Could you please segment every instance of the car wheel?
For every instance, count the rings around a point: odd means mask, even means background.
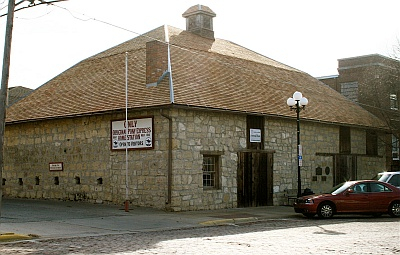
[[[326,202],[324,203],[322,203],[318,208],[317,212],[319,217],[322,218],[332,218],[334,214],[334,205],[332,203]]]
[[[304,216],[308,218],[312,218],[316,215],[313,213],[303,213]]]
[[[392,217],[400,217],[400,202],[398,201],[396,201],[392,203],[389,208],[389,215]]]

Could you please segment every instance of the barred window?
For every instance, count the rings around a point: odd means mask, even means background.
[[[219,172],[219,156],[217,155],[203,155],[203,187],[208,188],[218,188]]]

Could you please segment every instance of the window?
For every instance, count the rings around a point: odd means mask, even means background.
[[[345,154],[350,154],[351,152],[351,141],[350,132],[350,128],[348,127],[341,126],[339,132],[339,149],[340,153]]]
[[[399,160],[399,139],[394,135],[392,135],[392,156],[393,160]]]
[[[392,184],[393,186],[400,187],[400,174],[395,174],[397,175],[393,175],[391,179],[390,179],[388,183]]]
[[[381,184],[377,183],[370,183],[370,188],[369,192],[377,193],[378,192],[390,192],[391,190],[387,187]]]
[[[367,188],[366,184],[361,184],[363,183],[355,185],[353,189],[354,193],[363,193],[367,192]]]
[[[188,18],[188,24],[189,22],[188,27],[189,31],[191,29],[193,29],[197,27],[196,17],[198,16],[192,16]]]
[[[395,94],[390,94],[390,106],[392,110],[398,110],[398,104],[397,95]]]
[[[378,138],[376,132],[371,131],[367,131],[366,134],[366,154],[369,155],[378,155]]]
[[[203,16],[203,27],[207,29],[211,29],[210,30],[212,29],[211,24],[211,20],[213,19],[209,16]]]
[[[219,162],[220,156],[218,155],[203,155],[203,167],[202,165],[203,171],[203,187],[206,188],[218,188],[219,186]]]

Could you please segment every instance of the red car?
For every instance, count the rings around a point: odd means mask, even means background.
[[[336,186],[329,192],[325,194],[315,195],[309,195],[297,198],[296,202],[294,204],[294,209],[296,213],[301,213],[307,217],[314,217],[317,213],[320,218],[330,218],[337,214],[353,213],[364,214],[370,214],[375,216],[379,216],[386,213],[393,217],[400,217],[400,189],[390,184],[374,180],[364,180],[362,181],[351,181],[345,182]]]

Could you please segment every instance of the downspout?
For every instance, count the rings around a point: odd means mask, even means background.
[[[172,195],[172,118],[162,112],[162,109],[160,109],[160,115],[168,119],[169,123],[169,127],[168,146],[168,164],[167,183],[167,202],[166,200],[167,207],[168,209],[171,205]]]
[[[169,127],[168,150],[168,163],[167,184],[167,200],[166,202],[168,210],[171,206],[172,196],[172,119],[170,116],[166,115],[162,112],[162,109],[160,109],[160,115],[168,119],[169,123]],[[167,71],[169,75],[170,99],[170,103],[174,105],[174,93],[173,86],[172,73],[171,62],[170,49],[169,38],[168,29],[167,25],[164,25],[165,39],[168,49],[167,55],[168,53],[168,67]]]

